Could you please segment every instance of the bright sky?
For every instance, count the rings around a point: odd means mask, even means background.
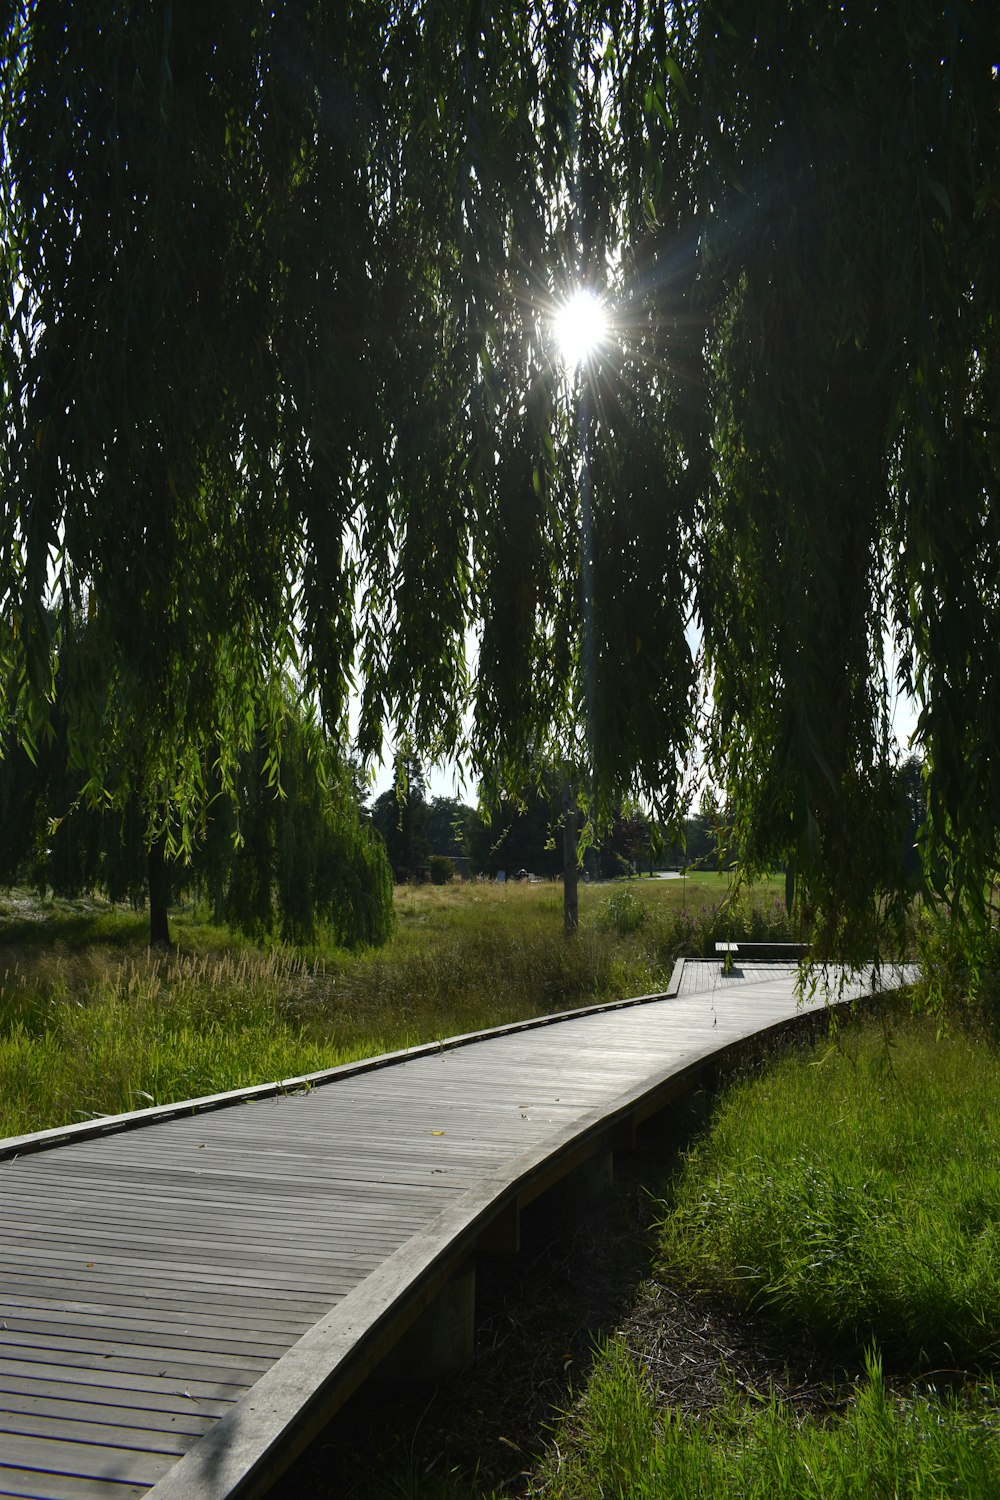
[[[427,797],[429,801],[437,797],[454,798],[470,806],[475,806],[478,799],[478,784],[466,774],[464,787],[461,782],[461,770],[458,762],[449,760],[441,767],[423,766]],[[392,753],[387,761],[383,761],[376,771],[375,781],[370,791],[369,801],[373,801],[384,792],[394,788],[394,767]]]
[[[599,353],[609,333],[609,317],[605,305],[598,295],[590,289],[580,288],[557,307],[552,318],[552,328],[559,354],[568,369],[574,369]],[[453,797],[471,805],[476,804],[478,787],[466,772],[463,780],[463,769],[458,761],[448,760],[440,766],[424,767],[428,797]],[[372,800],[394,786],[394,747],[388,749],[386,757],[376,771],[371,794]]]

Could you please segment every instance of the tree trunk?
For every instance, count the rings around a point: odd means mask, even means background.
[[[153,840],[149,847],[147,863],[150,922],[150,947],[169,947],[168,906],[169,880],[165,856],[164,839],[160,837]]]
[[[568,781],[564,788],[563,852],[564,858],[563,876],[564,894],[564,932],[567,937],[577,933],[579,924],[578,901],[578,885],[577,842],[578,812],[571,785]]]

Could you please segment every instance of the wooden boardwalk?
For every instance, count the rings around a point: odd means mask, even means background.
[[[635,1123],[689,1085],[715,1056],[828,1001],[825,991],[798,1002],[792,965],[748,964],[723,977],[719,963],[686,963],[674,971],[673,996],[607,1007],[317,1076],[311,1083],[165,1110],[0,1143],[0,1495],[50,1500],[205,1500],[261,1493],[480,1244],[515,1244],[519,1209],[560,1174],[628,1136]],[[873,981],[861,977],[830,988],[833,1000],[869,995]],[[904,976],[882,976],[883,989]]]

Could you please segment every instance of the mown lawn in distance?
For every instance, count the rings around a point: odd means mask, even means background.
[[[710,1419],[697,1421],[657,1407],[648,1377],[619,1337],[599,1352],[587,1387],[526,1492],[556,1500],[769,1497],[993,1497],[1000,1493],[1000,1417],[994,1380],[1000,1346],[1000,1060],[992,1044],[968,1030],[941,1037],[935,1020],[910,1018],[888,1031],[873,1021],[728,1090],[668,1191],[661,1232],[662,1274],[723,1296],[754,1315],[829,1341],[859,1372],[847,1409],[802,1416],[776,1402],[751,1401],[739,1390]]]
[[[207,924],[197,909],[174,911],[171,920],[176,949],[167,956],[147,951],[147,918],[93,901],[40,903],[21,892],[0,896],[0,1136],[298,1075],[368,1055],[593,1002],[663,989],[679,952],[710,952],[716,937],[797,937],[781,905],[778,882],[767,883],[727,911],[728,877],[711,874],[673,881],[644,880],[581,887],[581,932],[569,943],[562,933],[562,892],[559,883],[398,887],[396,932],[384,949],[351,954],[322,946],[307,953],[276,947],[266,949]]]

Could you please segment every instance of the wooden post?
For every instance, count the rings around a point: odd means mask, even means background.
[[[564,784],[563,800],[564,804],[563,841],[564,929],[565,936],[573,935],[578,931],[579,921],[577,846],[578,838],[578,812],[572,784],[568,778]]]
[[[390,1383],[405,1383],[435,1380],[454,1373],[471,1363],[475,1355],[475,1270],[470,1263],[453,1276],[388,1354],[378,1370],[378,1379]]]
[[[162,835],[153,840],[149,846],[147,863],[150,922],[150,947],[168,947],[170,943],[168,920],[169,878],[165,856],[165,841]]]

